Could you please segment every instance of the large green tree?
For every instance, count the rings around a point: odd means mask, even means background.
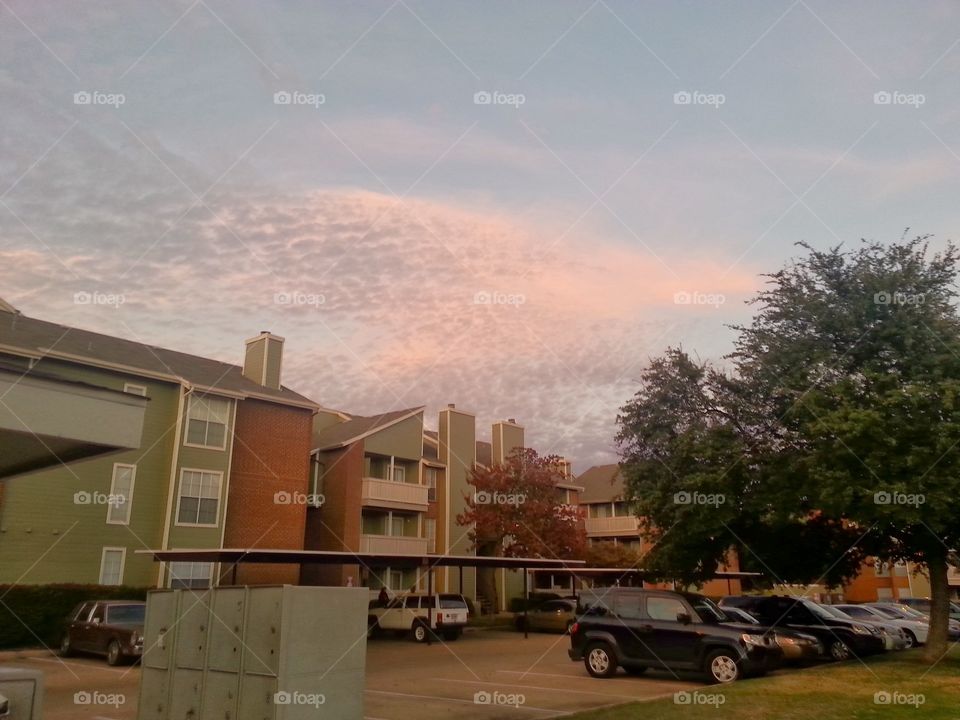
[[[924,564],[930,576],[933,604],[928,659],[937,660],[946,650],[948,606],[947,563],[950,551],[960,546],[960,400],[960,321],[956,306],[957,252],[951,245],[939,253],[931,252],[925,237],[886,245],[865,242],[853,250],[803,248],[804,254],[767,278],[769,284],[754,300],[757,311],[751,324],[739,327],[735,349],[722,370],[691,358],[681,350],[671,350],[651,364],[634,399],[621,410],[619,439],[628,487],[660,541],[655,552],[656,562],[696,578],[707,574],[730,544],[738,546],[743,561],[779,581],[835,583],[852,575],[865,556]]]

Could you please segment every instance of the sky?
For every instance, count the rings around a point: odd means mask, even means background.
[[[495,419],[517,418],[535,449],[570,457],[577,471],[616,459],[616,418],[650,359],[675,345],[721,364],[734,336],[729,325],[750,320],[749,298],[806,243],[818,248],[931,233],[935,247],[957,238],[960,219],[960,4],[953,2],[619,2],[608,0],[493,2],[252,2],[219,0],[79,3],[0,0],[0,296],[30,316],[240,364],[244,340],[266,329],[285,338],[283,383],[329,407],[363,415],[425,405],[428,426],[447,402],[476,413],[481,440]]]

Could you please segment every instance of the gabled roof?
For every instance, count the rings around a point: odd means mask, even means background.
[[[576,479],[576,483],[584,488],[580,498],[580,503],[614,502],[622,499],[624,495],[624,484],[618,463],[591,467],[583,473]]]
[[[380,414],[375,416],[351,416],[350,420],[326,428],[315,434],[313,440],[314,451],[329,450],[347,446],[359,440],[416,415],[424,410],[424,406]]]
[[[285,387],[278,389],[263,386],[243,375],[242,367],[206,358],[32,318],[0,308],[0,351],[36,358],[48,357],[167,381],[193,385],[204,391],[219,392],[229,396],[250,397],[314,409],[318,407],[317,403]]]

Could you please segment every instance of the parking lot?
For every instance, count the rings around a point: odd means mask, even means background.
[[[469,632],[456,642],[422,645],[392,637],[373,639],[368,646],[365,715],[369,720],[440,720],[455,716],[462,720],[486,720],[522,718],[549,718],[598,707],[661,697],[700,685],[696,677],[678,680],[666,672],[635,679],[622,674],[608,681],[589,678],[581,664],[570,661],[565,653],[570,642],[563,635],[531,634],[528,640],[516,632],[486,630]],[[2,664],[43,669],[46,679],[45,717],[60,720],[133,720],[135,716],[140,672],[138,667],[109,668],[103,660],[95,658],[73,658],[63,661],[51,656],[2,660]],[[99,704],[76,704],[75,693],[81,701],[88,698],[104,701]]]

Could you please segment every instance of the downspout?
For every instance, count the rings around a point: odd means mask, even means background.
[[[235,435],[236,419],[239,408],[239,404],[240,400],[234,399],[233,406],[232,421],[229,428],[230,435],[229,452],[226,470],[226,487],[222,489],[223,495],[223,504],[221,518],[221,529],[220,548],[223,549],[224,544],[227,515],[229,496],[229,491],[231,483],[232,461],[233,452],[235,441]],[[220,581],[221,563],[216,563],[216,570],[214,574],[216,578],[216,586],[220,586]],[[236,578],[237,564],[233,565],[233,577]]]

